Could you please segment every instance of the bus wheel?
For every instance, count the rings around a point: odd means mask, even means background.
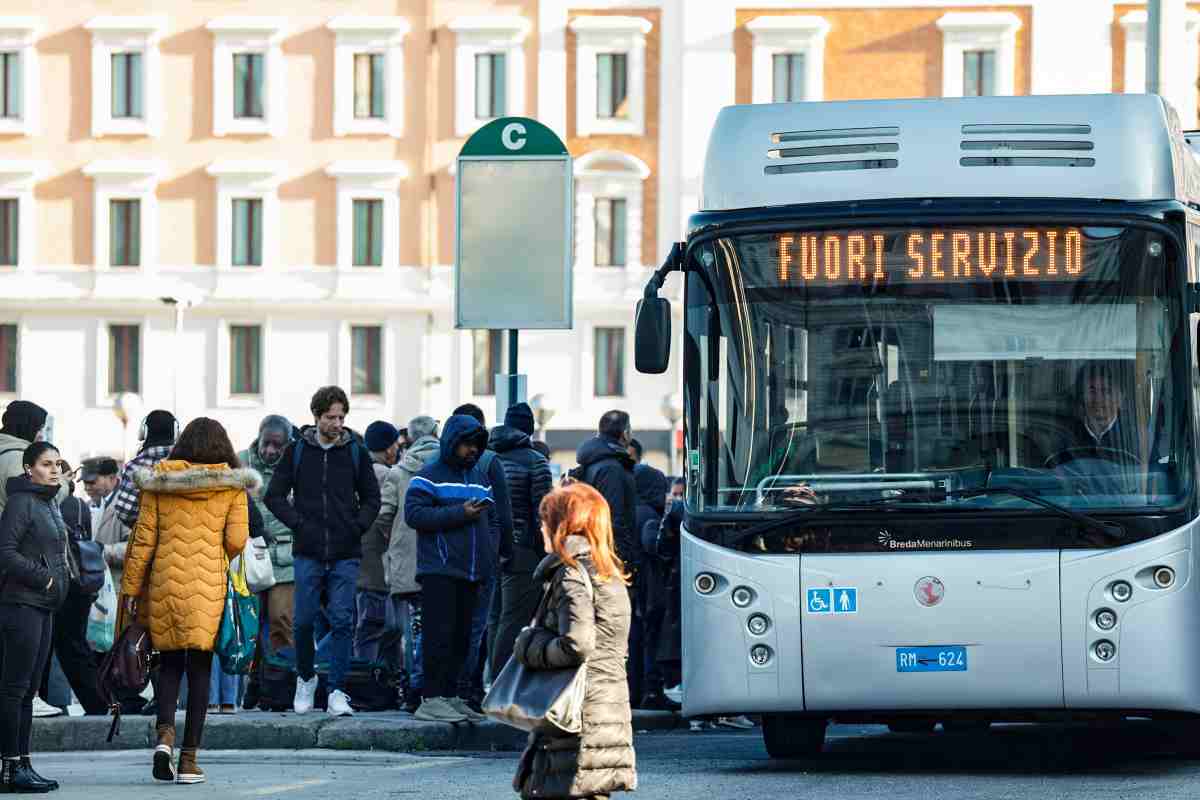
[[[827,720],[787,714],[765,714],[763,718],[763,738],[769,757],[777,759],[787,759],[813,757],[821,753],[824,742]]]
[[[979,720],[962,719],[958,720],[945,720],[941,722],[944,730],[949,733],[962,733],[979,732],[987,730],[992,723],[988,720]]]
[[[909,734],[924,733],[932,733],[937,724],[936,720],[919,718],[911,719],[899,719],[888,723],[889,730],[894,733],[905,733]]]

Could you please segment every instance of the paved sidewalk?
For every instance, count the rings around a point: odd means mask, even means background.
[[[286,750],[320,748],[336,750],[411,752],[437,750],[482,751],[509,751],[522,749],[528,735],[522,731],[490,721],[477,725],[420,722],[405,712],[360,713],[350,718],[331,718],[322,711],[303,715],[255,711],[229,715],[209,714],[204,736],[205,750]],[[33,752],[52,752],[142,749],[152,747],[155,740],[154,717],[122,716],[120,735],[106,743],[111,717],[62,717],[34,719]],[[687,722],[671,712],[634,711],[635,731],[687,729]],[[183,715],[179,713],[177,725],[182,732]]]

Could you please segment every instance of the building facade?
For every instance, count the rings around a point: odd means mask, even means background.
[[[1025,3],[847,2],[696,0],[510,0],[297,0],[286,9],[253,0],[177,3],[149,0],[91,0],[55,5],[9,0],[0,19],[0,400],[35,400],[54,414],[54,436],[69,458],[129,450],[137,418],[121,427],[115,398],[136,394],[132,417],[157,406],[221,419],[244,446],[266,412],[308,421],[308,399],[316,386],[339,382],[352,396],[351,426],[427,413],[440,416],[469,399],[494,414],[495,375],[507,361],[501,332],[454,331],[451,322],[455,157],[467,135],[496,115],[533,115],[562,135],[576,159],[576,329],[522,334],[520,365],[552,414],[546,436],[555,449],[569,449],[609,407],[627,407],[650,450],[668,449],[663,400],[678,386],[678,357],[666,376],[643,376],[632,370],[632,312],[646,279],[698,208],[704,148],[715,113],[729,103],[988,94],[1131,92],[1144,89],[1145,7],[1102,0],[1031,0]],[[1176,74],[1198,76],[1198,10],[1189,9]],[[1188,124],[1196,124],[1196,80],[1185,80],[1171,97]]]

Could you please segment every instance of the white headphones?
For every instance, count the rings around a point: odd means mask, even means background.
[[[148,437],[148,415],[141,420],[138,436],[139,441],[145,441]],[[180,424],[178,418],[173,417],[173,434],[172,441],[177,441],[180,435]]]

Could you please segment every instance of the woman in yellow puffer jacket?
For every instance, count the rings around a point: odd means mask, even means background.
[[[138,518],[128,546],[122,588],[126,609],[148,623],[154,648],[161,653],[157,685],[158,719],[153,774],[156,779],[190,783],[203,783],[204,774],[195,763],[206,715],[213,652],[224,606],[229,561],[240,554],[248,538],[248,491],[258,491],[263,484],[259,473],[241,468],[225,428],[213,419],[197,418],[186,427],[167,459],[146,470],[139,470],[133,478],[141,490]],[[190,688],[184,734],[178,768],[174,770],[175,712],[181,681],[186,673]]]

